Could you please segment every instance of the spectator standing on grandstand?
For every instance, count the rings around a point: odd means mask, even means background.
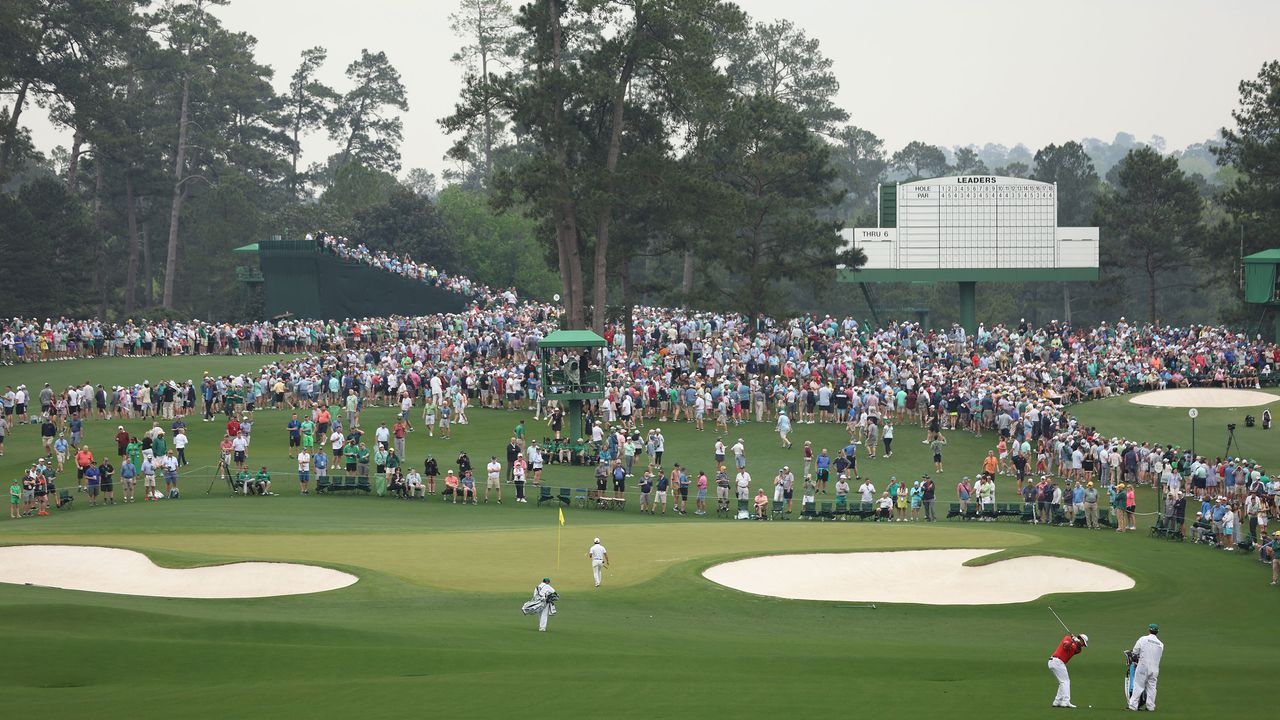
[[[1131,657],[1136,659],[1137,664],[1128,701],[1128,709],[1132,711],[1138,710],[1139,701],[1145,695],[1145,709],[1153,712],[1156,708],[1157,684],[1164,647],[1163,642],[1158,638],[1159,626],[1153,623],[1148,626],[1148,633],[1137,640],[1131,651]]]

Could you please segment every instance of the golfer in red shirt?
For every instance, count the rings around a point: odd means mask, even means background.
[[[1063,638],[1048,662],[1048,668],[1058,681],[1058,687],[1053,706],[1074,708],[1070,698],[1070,681],[1067,665],[1071,658],[1080,653],[1087,646],[1088,636],[1083,634],[1077,636],[1067,635]]]

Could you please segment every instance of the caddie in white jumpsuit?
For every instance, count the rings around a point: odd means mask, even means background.
[[[598,537],[594,539],[593,544],[587,553],[591,559],[592,570],[594,578],[595,587],[601,587],[602,570],[608,563],[608,556],[607,551],[601,543]]]
[[[551,599],[556,593],[555,589],[551,586],[549,577],[544,577],[542,581],[536,588],[534,593],[535,597],[541,600],[543,604],[539,613],[539,631],[546,632],[548,620],[550,614],[554,613],[554,604]]]
[[[1158,675],[1164,648],[1162,641],[1158,637],[1158,624],[1149,624],[1149,633],[1139,638],[1131,651],[1138,659],[1128,706],[1130,710],[1137,710],[1139,701],[1145,691],[1146,697],[1146,710],[1155,711]]]

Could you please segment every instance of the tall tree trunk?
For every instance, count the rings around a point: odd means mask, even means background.
[[[143,258],[143,292],[144,306],[149,308],[154,305],[154,278],[149,228],[148,224],[144,224],[141,235],[141,242]]]
[[[604,334],[605,316],[608,286],[607,273],[613,203],[614,183],[620,152],[626,96],[635,63],[636,48],[641,30],[636,28],[636,36],[619,76],[612,101],[611,134],[606,158],[604,200],[599,213],[593,271],[593,327],[598,334]]]
[[[1149,321],[1154,324],[1156,321],[1156,297],[1155,276],[1155,272],[1149,272],[1148,275],[1149,282],[1148,291]]]
[[[564,324],[567,329],[581,329],[585,328],[584,295],[581,256],[579,247],[576,208],[572,193],[572,184],[568,175],[568,153],[562,127],[563,99],[558,93],[548,97],[553,121],[547,149],[554,159],[556,166],[556,179],[562,195],[553,201],[553,216],[556,229],[564,296]],[[547,0],[552,38],[552,71],[559,77],[561,70],[562,32],[558,0]]]
[[[0,139],[0,175],[8,167],[11,157],[19,126],[19,120],[23,110],[26,96],[30,85],[30,80],[24,79],[21,83],[15,97],[13,108],[8,124],[3,130],[3,134]],[[43,26],[41,36],[44,30]]]
[[[95,225],[99,232],[99,239],[94,267],[94,280],[98,293],[97,317],[105,317],[108,295],[110,271],[106,266],[107,254],[106,240],[108,236],[103,226],[102,199],[104,182],[103,159],[95,144],[94,153],[95,185],[93,207],[93,214]]]
[[[1071,325],[1071,298],[1070,287],[1068,283],[1064,282],[1062,285],[1064,312],[1064,322]]]
[[[175,156],[174,191],[171,208],[162,304],[167,308],[173,309],[174,289],[178,250],[178,235],[180,214],[185,193],[183,173],[187,146],[190,78],[183,76],[178,144]]]
[[[129,252],[126,280],[125,299],[125,313],[132,313],[136,306],[139,262],[139,257],[142,247],[137,225],[137,211],[132,170],[125,172],[126,212]]]
[[[488,79],[488,44],[489,40],[486,31],[483,3],[477,3],[477,46],[480,52],[481,80],[485,104],[483,123],[483,187],[488,187],[492,171],[493,126],[493,109],[491,105],[490,90]]]
[[[66,187],[70,193],[75,194],[78,177],[81,148],[85,139],[83,133],[78,126],[73,133],[73,142],[69,157],[66,181]]]
[[[300,98],[296,111],[298,114],[292,128],[292,135],[293,145],[291,149],[291,171],[289,185],[291,199],[298,199],[298,181],[298,161],[300,153],[300,130],[302,107],[302,102]]]
[[[692,295],[694,288],[694,253],[691,246],[684,251],[682,283],[681,288],[686,304]]]
[[[623,324],[625,350],[628,355],[634,350],[634,305],[632,295],[632,287],[630,273],[630,264],[629,259],[625,259],[619,263],[618,272],[620,281],[623,307],[624,311]]]

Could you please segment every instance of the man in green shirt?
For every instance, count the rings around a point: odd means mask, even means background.
[[[349,439],[343,449],[343,457],[345,461],[345,473],[347,477],[355,476],[357,465],[359,449],[357,445]]]
[[[358,467],[358,472],[361,479],[367,482],[369,475],[369,468],[370,452],[363,442],[358,447],[356,454]]]
[[[253,479],[252,474],[246,469],[242,469],[237,473],[235,483],[244,495],[249,495],[251,492],[251,487]]]
[[[309,418],[301,422],[301,433],[302,447],[309,452],[314,447],[315,439],[315,423]]]
[[[257,486],[257,492],[261,495],[266,495],[270,494],[271,478],[266,466],[262,466],[260,470],[254,475],[254,480]]]
[[[163,431],[159,431],[153,441],[152,446],[153,453],[156,458],[163,457],[169,450]]]
[[[513,434],[515,435],[517,441],[523,449],[524,445],[524,438],[525,430],[524,421],[520,420],[513,430]]]

